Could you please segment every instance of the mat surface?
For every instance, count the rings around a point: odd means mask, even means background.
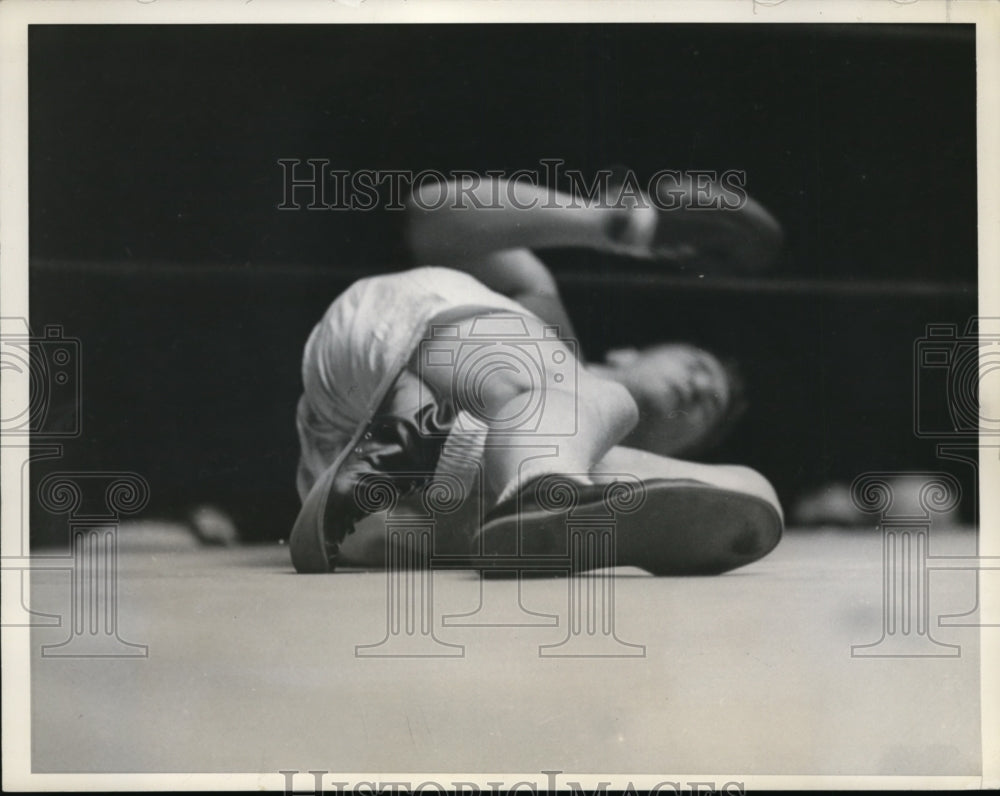
[[[601,575],[531,581],[515,581],[482,581],[474,571],[436,571],[431,594],[421,580],[391,582],[385,572],[347,571],[315,577],[294,575],[285,546],[168,550],[166,545],[130,543],[123,527],[118,598],[120,638],[148,646],[148,658],[88,659],[41,657],[39,646],[66,640],[68,625],[32,631],[32,759],[35,772],[275,772],[282,769],[345,771],[567,771],[646,772],[728,771],[749,774],[974,774],[980,771],[979,661],[976,629],[937,626],[937,616],[974,607],[974,572],[931,572],[931,635],[940,643],[958,645],[957,656],[940,658],[852,658],[852,646],[877,642],[882,633],[882,541],[876,532],[789,532],[774,552],[757,563],[718,577],[658,578],[624,567],[613,580]],[[35,571],[30,582],[33,609],[66,616],[69,609],[69,571]],[[407,594],[424,594],[436,640],[422,631],[418,609],[409,636],[405,610],[393,635],[386,603],[396,583]],[[931,538],[931,555],[972,554],[973,534],[946,532]],[[373,657],[391,651],[439,653],[431,658]],[[624,657],[560,657],[610,653]]]

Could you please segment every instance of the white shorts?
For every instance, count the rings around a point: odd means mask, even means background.
[[[298,493],[303,501],[323,472],[339,463],[364,432],[394,381],[405,368],[434,318],[454,310],[511,312],[531,315],[522,305],[490,289],[466,273],[447,268],[430,266],[358,280],[334,301],[313,330],[305,346],[302,368],[304,391],[298,403],[296,422],[300,446],[300,458],[296,482]]]

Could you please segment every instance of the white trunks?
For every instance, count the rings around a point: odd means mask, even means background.
[[[296,422],[301,449],[296,486],[303,502],[322,473],[336,464],[355,444],[372,419],[390,387],[404,369],[435,318],[455,310],[512,312],[531,315],[522,305],[490,289],[466,273],[447,268],[430,266],[358,280],[334,301],[313,330],[305,346],[302,369],[304,392],[298,403]],[[457,442],[449,438],[446,450]]]

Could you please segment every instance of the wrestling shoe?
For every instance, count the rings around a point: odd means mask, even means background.
[[[337,566],[340,543],[354,530],[357,522],[378,510],[378,490],[387,486],[403,497],[413,494],[433,477],[440,451],[453,419],[446,406],[429,403],[408,417],[380,413],[369,425],[351,452],[341,456],[318,480],[305,500],[294,525],[289,540],[292,563],[298,573],[331,573]]]
[[[494,560],[493,569],[519,572],[564,569],[574,572],[611,566],[636,566],[656,575],[716,575],[756,561],[771,552],[781,539],[784,521],[772,497],[717,487],[704,482],[685,479],[617,480],[604,484],[586,485],[555,474],[533,480],[489,512],[473,543],[473,555]],[[477,565],[487,571],[490,565]]]
[[[757,273],[775,262],[784,242],[784,234],[781,226],[765,207],[748,195],[741,185],[725,185],[717,180],[696,180],[682,172],[663,176],[650,186],[652,193],[645,191],[635,175],[619,168],[614,169],[603,201],[629,211],[626,215],[612,216],[607,231],[613,250],[631,257],[666,263],[678,271],[720,275]]]

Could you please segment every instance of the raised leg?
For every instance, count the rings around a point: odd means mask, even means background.
[[[519,480],[547,473],[569,473],[586,482],[590,469],[634,427],[638,414],[634,400],[622,385],[596,376],[580,366],[571,342],[559,339],[554,328],[531,316],[490,314],[458,319],[446,324],[433,324],[428,340],[418,350],[414,367],[420,377],[442,398],[451,402],[457,410],[489,430],[484,457],[487,500],[497,500],[516,490]],[[538,449],[550,449],[553,455],[538,459]]]
[[[583,247],[626,252],[651,240],[657,222],[655,210],[649,206],[638,208],[626,204],[614,205],[593,200],[585,201],[567,194],[530,184],[496,179],[486,179],[468,187],[452,181],[419,188],[408,202],[407,234],[409,246],[419,262],[464,267],[466,263],[489,253],[518,248]]]

